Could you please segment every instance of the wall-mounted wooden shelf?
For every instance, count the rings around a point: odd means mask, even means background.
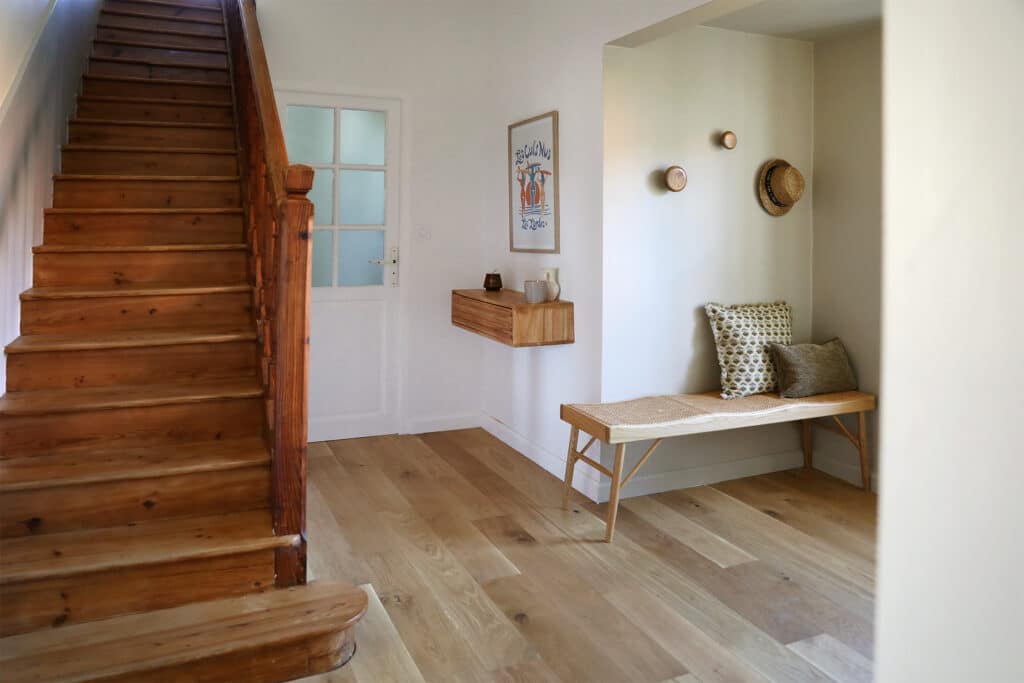
[[[454,325],[513,347],[523,347],[574,343],[574,308],[572,302],[562,301],[528,304],[522,292],[511,290],[491,292],[481,289],[467,290],[452,290],[452,321]]]

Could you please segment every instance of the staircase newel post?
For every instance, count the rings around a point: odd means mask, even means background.
[[[276,562],[277,586],[282,587],[306,583],[306,529],[305,520],[310,316],[311,254],[313,220],[313,204],[305,197],[312,186],[314,170],[306,165],[292,165],[287,168],[285,180],[286,197],[278,207],[277,269],[274,347],[275,360],[273,453],[272,466],[274,527],[276,535],[298,534],[301,539],[299,546],[278,551]]]

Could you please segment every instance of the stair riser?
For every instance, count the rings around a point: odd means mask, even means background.
[[[59,351],[7,354],[7,379],[9,392],[66,388],[95,387],[122,384],[156,384],[252,377],[256,376],[258,347],[253,340],[227,343],[195,344],[81,351]]]
[[[223,38],[225,34],[222,25],[209,24],[167,19],[134,16],[104,12],[100,14],[99,22],[102,27],[124,28],[147,31],[171,31],[198,36]]]
[[[147,151],[143,152],[93,149],[85,150],[71,150],[65,149],[62,153],[62,173],[69,174],[155,175],[237,175],[239,171],[236,154],[171,153],[156,151]]]
[[[189,100],[231,104],[231,92],[229,87],[215,84],[201,85],[186,83],[166,83],[138,81],[126,82],[99,77],[86,76],[83,81],[83,96],[104,96],[182,100]]]
[[[252,593],[274,587],[274,550],[265,550],[223,557],[183,561],[112,571],[104,571],[64,578],[47,579],[8,585],[0,588],[0,601],[4,606],[0,619],[0,628],[4,636],[38,629],[103,619],[117,614],[161,609],[178,605]]]
[[[220,53],[149,47],[102,42],[95,42],[92,53],[94,57],[111,57],[144,60],[153,63],[171,66],[216,67],[228,67],[227,54]]]
[[[180,285],[231,285],[246,281],[248,252],[234,251],[179,252],[40,253],[34,256],[34,286],[40,287],[77,285],[86,286],[126,286],[151,284]]]
[[[56,448],[93,445],[105,448],[131,447],[160,442],[165,446],[167,441],[199,441],[246,437],[263,432],[263,399],[251,398],[137,408],[130,408],[36,416],[0,417],[0,457],[10,457],[50,451]]]
[[[54,181],[54,208],[233,208],[241,206],[240,189],[238,182],[178,181],[156,180],[151,181],[75,180],[58,179]]]
[[[59,245],[122,245],[199,244],[225,244],[243,241],[245,236],[241,214],[184,214],[46,214],[44,221],[44,239],[46,244]]]
[[[177,124],[140,126],[127,123],[109,123],[73,122],[69,125],[69,143],[74,144],[82,144],[126,146],[192,148],[235,149],[234,131],[229,128],[220,128],[192,127],[187,124]]]
[[[105,27],[98,27],[96,34],[96,40],[104,40],[146,43],[157,45],[164,45],[179,46],[185,48],[205,48],[222,50],[226,49],[226,42],[223,38],[186,36],[169,33],[150,32],[137,30]]]
[[[90,60],[89,74],[94,75],[123,76],[137,78],[163,79],[225,84],[229,83],[228,71],[196,67],[154,65],[150,64],[109,61],[103,58],[94,58]]]
[[[0,496],[0,537],[14,537],[108,527],[161,519],[232,513],[266,508],[269,502],[270,486],[269,467],[263,466],[137,480],[102,482],[32,491],[9,492]]]
[[[106,0],[103,9],[147,14],[157,17],[189,19],[223,22],[223,17],[220,8],[207,9],[196,7],[174,6],[142,2],[134,2],[130,0]]]
[[[246,329],[253,324],[251,292],[230,292],[217,294],[113,297],[81,299],[32,300],[22,302],[22,334],[143,330],[166,330],[186,328],[228,327]]]
[[[127,100],[103,100],[80,98],[78,102],[77,118],[124,121],[179,122],[225,124],[229,125],[233,123],[233,112],[230,105],[192,105],[168,103],[134,102]]]

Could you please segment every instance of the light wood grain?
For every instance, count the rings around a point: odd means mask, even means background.
[[[859,657],[870,657],[873,636],[870,592],[861,585],[862,546],[873,543],[873,497],[811,469],[722,483],[731,494],[719,493],[718,486],[623,501],[615,544],[596,543],[603,535],[606,506],[589,503],[573,490],[567,511],[561,508],[563,483],[481,429],[416,435],[375,437],[310,445],[310,549],[317,579],[360,575],[374,587],[393,626],[389,636],[397,652],[404,648],[425,681],[625,681],[651,683],[732,680],[811,681],[852,680],[824,669],[789,645],[827,634]],[[368,679],[350,668],[318,680],[363,683]],[[508,639],[511,625],[527,647]]]
[[[535,304],[526,303],[523,292],[504,289],[496,292],[481,290],[452,290],[452,324],[514,347],[541,346],[574,343],[574,308],[572,302],[562,300]]]
[[[819,669],[835,680],[869,683],[873,678],[871,661],[862,655],[826,633],[790,644],[790,649],[799,654]]]

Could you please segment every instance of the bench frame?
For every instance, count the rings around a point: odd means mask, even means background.
[[[875,396],[862,394],[863,398],[854,406],[837,407],[834,411],[810,410],[770,414],[759,419],[726,420],[727,426],[706,424],[693,429],[676,429],[660,437],[655,433],[634,435],[630,437],[615,434],[610,426],[594,421],[569,404],[562,404],[561,416],[571,427],[565,474],[562,507],[567,510],[573,488],[572,483],[576,463],[580,460],[611,479],[607,513],[605,542],[611,542],[614,535],[620,493],[666,438],[693,433],[705,433],[768,424],[799,421],[801,425],[801,442],[805,468],[813,468],[813,450],[812,427],[826,430],[844,437],[858,450],[860,460],[862,488],[870,493],[870,460],[866,422],[866,412],[875,408]],[[654,438],[654,441],[627,474],[623,474],[627,443]],[[598,440],[616,446],[612,470],[585,454]],[[858,418],[857,436],[853,434],[839,418],[839,414],[856,414]],[[579,436],[582,431],[586,437],[588,430],[592,434],[583,448],[579,448]]]

